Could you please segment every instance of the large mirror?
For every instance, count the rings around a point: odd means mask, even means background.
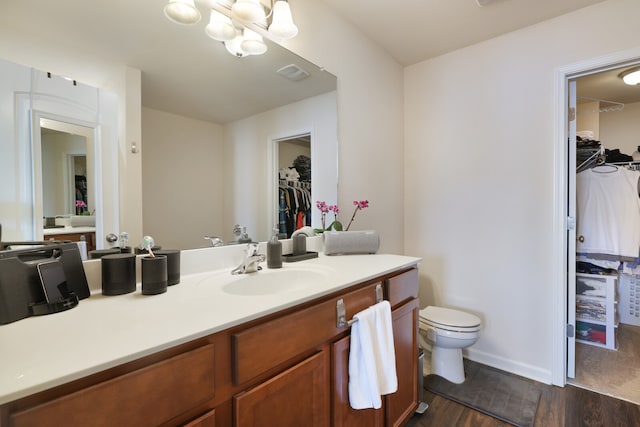
[[[119,202],[120,216],[131,210],[142,211],[142,231],[153,236],[161,246],[181,249],[208,246],[203,235],[216,235],[227,241],[233,240],[233,226],[240,223],[254,240],[266,240],[277,219],[278,172],[277,141],[302,135],[309,135],[313,176],[311,186],[313,200],[337,200],[337,100],[335,76],[267,40],[268,50],[265,55],[240,58],[230,55],[222,44],[207,37],[203,28],[209,23],[206,2],[197,2],[204,18],[194,26],[181,26],[168,21],[162,12],[164,1],[139,0],[133,8],[130,2],[91,2],[72,0],[63,3],[32,0],[10,0],[2,5],[4,10],[0,18],[0,36],[6,43],[0,46],[0,57],[45,71],[63,70],[68,74],[76,68],[79,75],[98,76],[88,82],[101,88],[108,83],[108,72],[125,67],[141,71],[139,88],[141,141],[126,141],[127,153],[120,152],[119,158],[134,153],[140,156],[141,182],[118,182],[120,187],[141,186],[141,200]],[[288,79],[282,70],[292,66],[308,76],[302,80]],[[104,246],[104,234],[127,231],[106,226],[96,246]],[[127,176],[124,170],[118,170],[119,177]],[[132,124],[126,114],[125,126]],[[14,22],[30,22],[18,27]],[[95,213],[98,218],[102,213],[99,207]]]

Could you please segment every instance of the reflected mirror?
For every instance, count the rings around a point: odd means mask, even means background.
[[[43,217],[47,219],[71,215],[90,215],[94,209],[94,200],[89,195],[93,190],[92,168],[91,161],[87,162],[87,132],[90,139],[93,130],[47,119],[41,119],[40,124],[42,167],[42,183]],[[45,228],[51,228],[56,225],[54,220],[45,221]],[[71,133],[72,128],[85,134]],[[65,128],[69,131],[58,130]],[[93,145],[92,141],[88,142]]]

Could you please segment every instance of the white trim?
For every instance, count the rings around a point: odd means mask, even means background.
[[[554,145],[553,234],[552,262],[553,270],[553,312],[552,349],[553,353],[552,368],[552,384],[564,387],[566,383],[566,368],[567,346],[565,334],[567,318],[567,297],[566,288],[567,278],[566,274],[567,266],[566,212],[567,192],[567,152],[566,148],[567,130],[567,83],[568,79],[631,65],[640,62],[640,47],[604,56],[583,61],[558,68],[555,73],[554,116]]]
[[[275,224],[279,224],[279,200],[278,185],[279,173],[278,146],[280,142],[307,135],[310,137],[312,172],[312,195],[314,187],[314,176],[318,167],[317,162],[317,155],[314,155],[314,151],[318,149],[317,144],[314,144],[315,137],[313,127],[300,130],[282,132],[276,135],[269,137],[267,155],[267,174],[266,193],[271,195],[268,205],[267,224],[269,232],[268,236],[271,236],[271,231]]]

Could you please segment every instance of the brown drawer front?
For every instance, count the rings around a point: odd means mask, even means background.
[[[385,281],[387,298],[393,308],[410,299],[417,298],[418,294],[418,268],[414,268],[396,276],[392,277]]]
[[[281,363],[313,348],[317,345],[325,342],[346,328],[346,326],[338,328],[336,320],[336,304],[339,298],[335,298],[330,300],[262,324],[232,335],[234,367],[234,385],[240,385],[277,366]],[[348,293],[341,297],[345,303],[347,320],[352,318],[354,314],[370,306],[375,304],[375,283],[361,289]]]
[[[208,345],[138,370],[56,399],[10,416],[11,426],[114,426],[121,427],[130,426],[159,425],[188,410],[213,398],[214,394],[214,345]]]

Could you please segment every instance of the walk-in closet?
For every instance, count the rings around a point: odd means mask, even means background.
[[[576,214],[575,337],[575,378],[568,378],[569,383],[640,404],[640,86],[631,86],[624,83],[620,75],[632,67],[617,69],[577,78],[576,130],[575,206]]]
[[[306,134],[278,140],[278,169],[279,173],[278,192],[278,233],[281,238],[290,238],[295,231],[305,227],[311,226],[311,219],[313,203],[311,193],[311,134]]]

